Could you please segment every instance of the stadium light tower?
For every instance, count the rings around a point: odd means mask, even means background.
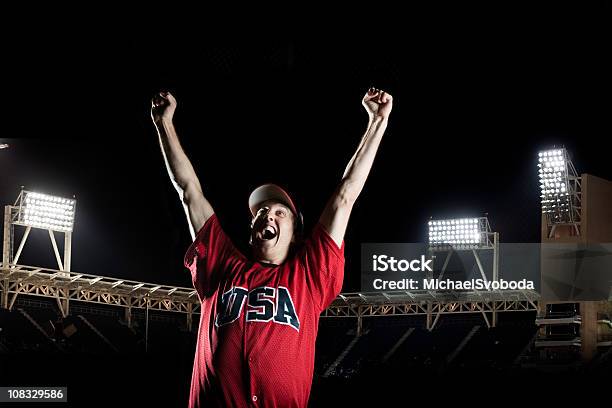
[[[574,227],[576,235],[580,235],[581,207],[581,181],[565,147],[538,152],[538,168],[540,183],[542,212],[545,216],[547,225],[548,236],[552,237],[556,227],[562,225]]]
[[[74,225],[76,201],[75,199],[64,198],[30,191],[22,190],[13,206],[5,206],[3,249],[3,268],[15,267],[18,261],[26,241],[32,228],[36,228],[48,230],[58,265],[60,271],[69,272],[71,265],[71,238]],[[14,245],[13,241],[15,225],[27,227],[15,254],[13,254]],[[64,233],[65,237],[64,246],[64,258],[62,262],[55,239],[54,232]]]
[[[490,224],[487,217],[480,217],[476,218],[468,218],[437,220],[432,220],[428,221],[429,245],[430,252],[447,252],[447,256],[443,265],[438,279],[441,279],[447,267],[453,251],[472,251],[483,279],[487,281],[486,275],[479,257],[476,251],[484,249],[493,250],[493,266],[492,277],[494,281],[498,281],[498,264],[499,234],[491,231]]]

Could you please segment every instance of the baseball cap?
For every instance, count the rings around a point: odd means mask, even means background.
[[[254,217],[256,214],[258,205],[268,200],[275,200],[282,203],[290,209],[297,218],[300,215],[293,201],[287,192],[279,186],[275,184],[267,183],[269,184],[264,184],[258,187],[251,192],[248,202],[251,213]]]

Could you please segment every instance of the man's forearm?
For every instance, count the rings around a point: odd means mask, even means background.
[[[156,127],[163,156],[170,179],[180,197],[188,220],[191,237],[195,239],[196,232],[200,230],[209,218],[214,214],[214,210],[203,194],[200,183],[192,165],[181,145],[172,120],[177,103],[173,95],[169,92],[161,92],[153,97],[152,102],[151,116]]]
[[[340,188],[340,194],[343,199],[351,202],[355,201],[361,192],[364,186],[370,171],[378,149],[379,145],[388,123],[388,118],[375,117],[369,120],[367,129],[355,153],[351,159],[344,173]]]
[[[198,183],[198,179],[191,163],[184,151],[179,140],[174,126],[171,120],[165,120],[161,119],[154,122],[158,132],[159,140],[167,170],[171,180],[180,195],[186,190],[189,183]]]

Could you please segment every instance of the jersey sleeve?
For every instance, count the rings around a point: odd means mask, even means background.
[[[184,266],[190,270],[193,284],[201,300],[202,299],[211,295],[215,290],[223,276],[230,268],[229,264],[232,258],[239,255],[237,251],[230,240],[220,226],[217,216],[214,213],[206,222],[197,234],[195,239],[186,252],[184,259]]]
[[[340,249],[320,222],[316,224],[309,238],[305,241],[304,246],[297,257],[304,266],[306,283],[309,288],[315,303],[321,311],[325,310],[338,295],[341,291],[343,283],[345,259],[344,258],[344,240]]]

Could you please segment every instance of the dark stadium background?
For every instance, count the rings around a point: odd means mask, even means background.
[[[525,13],[517,11],[504,19],[483,20],[471,15],[459,20],[445,14],[436,19],[432,14],[418,26],[364,27],[358,31],[329,30],[316,33],[288,29],[280,33],[248,31],[233,38],[229,33],[240,27],[213,28],[194,24],[166,30],[139,30],[124,22],[113,30],[51,30],[7,44],[4,100],[10,107],[10,128],[1,135],[10,148],[0,152],[0,199],[4,205],[13,203],[21,187],[67,197],[75,195],[78,202],[73,240],[72,270],[84,273],[179,286],[191,285],[181,260],[190,240],[182,207],[168,179],[149,114],[150,97],[161,88],[172,91],[180,103],[174,118],[184,147],[199,174],[205,192],[235,244],[247,251],[249,215],[246,202],[250,189],[269,181],[284,185],[303,209],[307,229],[312,227],[360,140],[367,119],[359,100],[370,85],[387,90],[396,97],[390,123],[364,191],[354,209],[346,238],[347,264],[344,291],[359,291],[359,253],[362,242],[423,242],[429,217],[479,216],[487,213],[494,230],[500,232],[502,242],[539,242],[540,236],[539,192],[535,169],[537,150],[565,145],[579,171],[612,180],[607,140],[612,133],[610,114],[612,90],[608,6],[599,12],[562,7]],[[54,260],[48,236],[36,230],[21,256],[25,264],[54,267]],[[137,368],[155,369],[155,364],[144,359],[133,363],[135,390],[146,391],[148,383],[163,384]],[[186,351],[180,361],[179,391],[191,367],[191,355]],[[92,378],[113,383],[113,369],[106,367]],[[32,362],[42,378],[52,374]]]

